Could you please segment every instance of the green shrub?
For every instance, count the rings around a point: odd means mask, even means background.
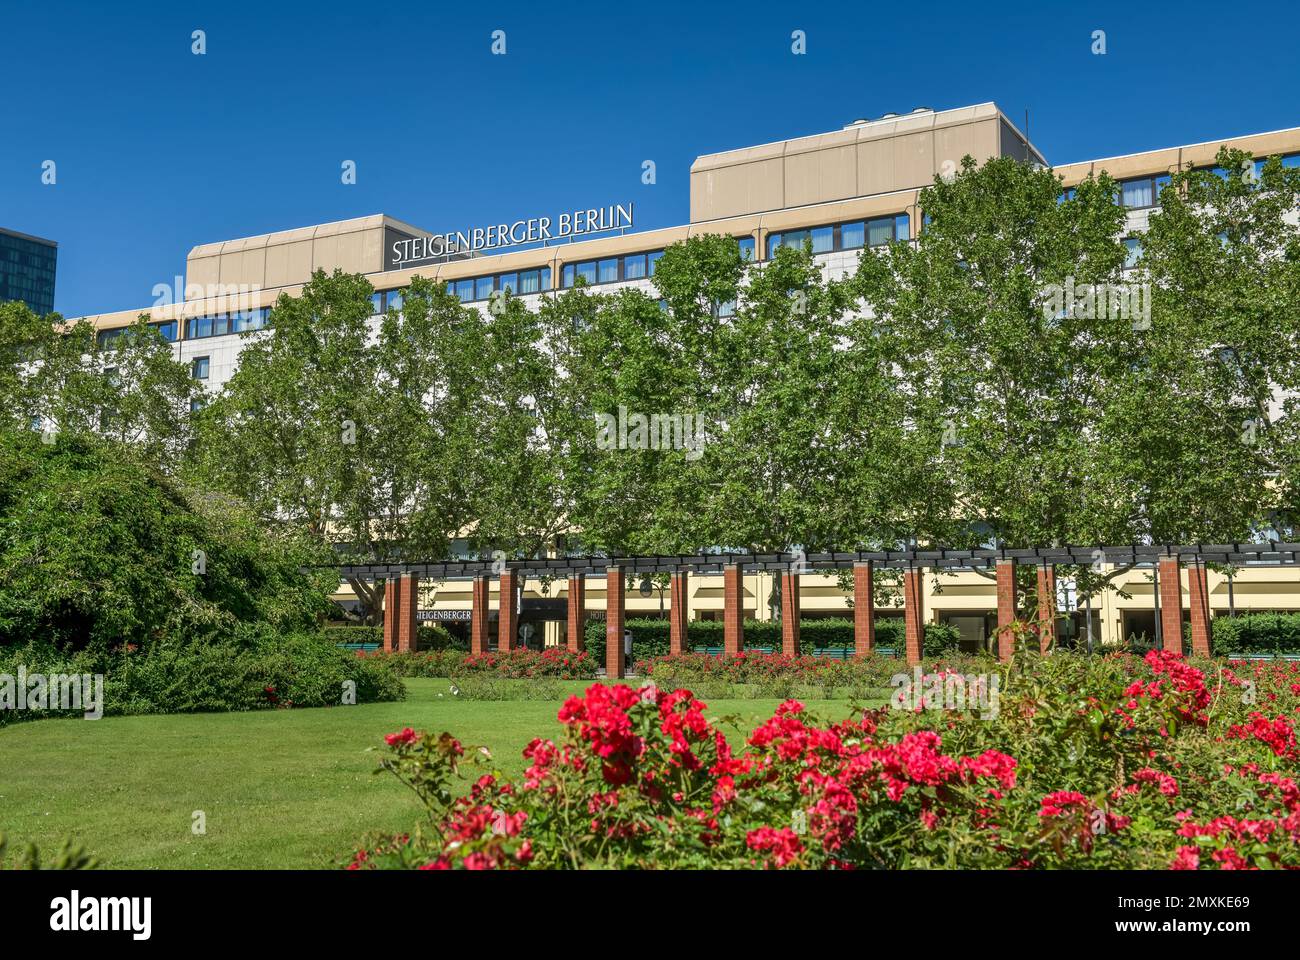
[[[802,655],[810,655],[818,649],[852,649],[854,645],[854,624],[851,618],[803,619],[800,624],[800,650]],[[668,654],[670,649],[669,620],[654,618],[626,619],[625,628],[633,634],[633,659],[638,661]],[[743,624],[746,647],[767,647],[778,652],[782,647],[781,624],[777,621],[761,621],[749,619]],[[721,647],[724,643],[724,625],[722,621],[696,620],[687,625],[687,647]],[[937,656],[957,647],[959,635],[955,627],[945,624],[926,624],[925,656]],[[876,623],[876,645],[903,652],[905,627],[902,618],[877,618]],[[591,620],[585,625],[584,636],[588,650],[603,651],[606,638],[606,625],[604,620]]]
[[[382,646],[383,638],[383,631],[381,627],[354,624],[352,625],[329,625],[322,628],[321,633],[325,638],[337,644],[378,644]]]
[[[383,662],[399,676],[406,677],[441,678],[451,676],[458,670],[466,655],[462,652],[454,650],[439,650],[412,652],[406,651],[396,651],[388,653],[381,650],[365,655],[364,659],[369,662]]]
[[[234,639],[214,643],[161,641],[145,649],[126,647],[109,652],[88,650],[66,653],[46,644],[32,644],[0,650],[0,673],[17,677],[20,667],[30,674],[87,674],[103,676],[103,713],[109,715],[238,711],[279,707],[329,706],[342,704],[346,681],[355,684],[355,703],[401,700],[406,694],[398,673],[387,663],[359,657],[315,633],[278,634],[268,628],[243,628]],[[0,710],[0,725],[19,720],[71,715],[63,710]]]
[[[598,665],[596,658],[585,652],[573,654],[562,647],[548,647],[541,651],[517,649],[508,653],[492,652],[482,656],[472,656],[456,649],[388,653],[377,651],[366,655],[366,660],[385,662],[400,676],[414,676],[430,678],[457,677],[475,674],[491,674],[503,678],[522,678],[549,677],[559,679],[593,679]]]
[[[52,444],[42,443],[39,433],[0,434],[0,647],[46,642],[60,649],[93,648],[106,651],[131,643],[142,649],[165,638],[188,641],[230,640],[241,625],[260,621],[284,632],[309,630],[331,607],[328,597],[339,581],[327,571],[304,574],[305,566],[333,557],[326,546],[287,526],[264,528],[249,510],[233,499],[178,483],[138,460],[131,447],[84,435],[60,434]]]
[[[1236,653],[1300,653],[1300,613],[1252,613],[1234,617],[1224,616],[1215,617],[1211,622],[1212,652],[1217,655],[1228,655]],[[1186,643],[1190,644],[1190,623],[1185,628]]]
[[[383,627],[356,624],[347,625],[330,625],[322,628],[321,633],[328,639],[337,644],[376,644],[382,647],[383,641]],[[453,649],[468,652],[468,640],[454,635],[445,627],[440,624],[431,624],[421,623],[417,629],[419,651]]]

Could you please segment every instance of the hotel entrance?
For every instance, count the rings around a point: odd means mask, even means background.
[[[546,624],[554,622],[567,624],[567,601],[562,598],[526,598],[521,601],[515,642],[518,647],[538,651],[545,647],[547,631]],[[558,634],[563,637],[563,627]]]

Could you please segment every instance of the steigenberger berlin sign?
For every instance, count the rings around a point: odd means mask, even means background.
[[[468,254],[512,246],[559,240],[631,227],[633,223],[633,202],[562,213],[557,217],[537,217],[424,237],[395,239],[389,245],[387,263],[388,269],[400,269],[451,255]]]
[[[442,610],[427,610],[417,611],[416,618],[418,622],[470,622],[472,618],[472,610],[450,609]]]

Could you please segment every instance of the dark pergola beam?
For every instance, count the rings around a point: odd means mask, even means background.
[[[619,567],[630,576],[683,572],[699,575],[721,575],[727,566],[741,564],[750,571],[798,570],[802,572],[822,572],[852,568],[855,564],[870,563],[879,568],[903,570],[919,566],[948,571],[992,569],[1000,559],[1027,565],[1090,565],[1099,558],[1108,565],[1155,565],[1161,557],[1176,557],[1181,562],[1196,559],[1210,563],[1286,567],[1297,565],[1300,543],[1063,546],[1059,547],[971,549],[930,548],[868,551],[838,551],[808,554],[782,553],[718,553],[660,556],[594,556],[520,559],[503,561],[479,560],[398,563],[322,564],[303,569],[335,570],[344,578],[379,580],[413,574],[424,580],[452,580],[499,575],[504,569],[531,577],[604,576],[609,567]]]

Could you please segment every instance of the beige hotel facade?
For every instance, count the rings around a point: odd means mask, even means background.
[[[762,262],[780,244],[812,242],[815,256],[831,278],[853,271],[862,248],[915,237],[920,224],[919,191],[972,155],[978,162],[1002,155],[1048,166],[1047,160],[993,103],[937,111],[925,108],[852,123],[832,132],[701,156],[690,167],[690,219],[683,225],[635,233],[625,225],[633,216],[629,202],[567,214],[568,236],[543,244],[541,224],[528,221],[496,227],[495,240],[534,239],[526,249],[487,250],[484,237],[439,235],[383,214],[197,246],[188,253],[182,302],[87,317],[106,342],[144,313],[173,343],[177,355],[214,392],[233,374],[243,337],[265,325],[267,310],[281,294],[296,295],[315,270],[364,273],[375,288],[375,316],[400,303],[401,291],[415,275],[445,282],[466,303],[483,309],[495,290],[509,289],[529,304],[582,278],[602,291],[635,286],[650,291],[655,262],[665,246],[697,234],[731,234],[754,259]],[[1136,247],[1156,205],[1162,178],[1188,167],[1212,167],[1223,144],[1300,167],[1300,127],[1054,167],[1067,189],[1103,169],[1120,182],[1131,246]],[[987,642],[996,620],[995,582],[972,572],[930,576],[924,606],[927,621],[951,622],[968,648]],[[1300,610],[1300,586],[1293,571],[1245,567],[1230,581],[1212,572],[1209,577],[1211,611]],[[1138,568],[1119,582],[1129,599],[1108,591],[1091,603],[1094,640],[1110,644],[1136,632],[1154,638],[1154,600],[1150,572]],[[804,575],[800,602],[803,619],[849,615],[849,594],[831,576]],[[423,585],[420,609],[455,623],[471,609],[471,580]],[[688,602],[690,619],[720,619],[723,606],[722,577],[692,577]],[[752,573],[744,581],[746,615],[772,619],[772,576]],[[667,615],[668,596],[634,590],[627,594],[627,617]],[[550,607],[565,599],[565,584],[526,583],[523,606]],[[603,615],[604,581],[592,579],[585,593],[589,614]],[[563,622],[547,622],[533,643],[563,644]],[[1063,613],[1063,634],[1085,635],[1083,612]],[[881,606],[877,617],[902,616],[901,607]],[[558,216],[549,226],[552,238],[560,233]],[[1183,571],[1184,605],[1190,595]]]

